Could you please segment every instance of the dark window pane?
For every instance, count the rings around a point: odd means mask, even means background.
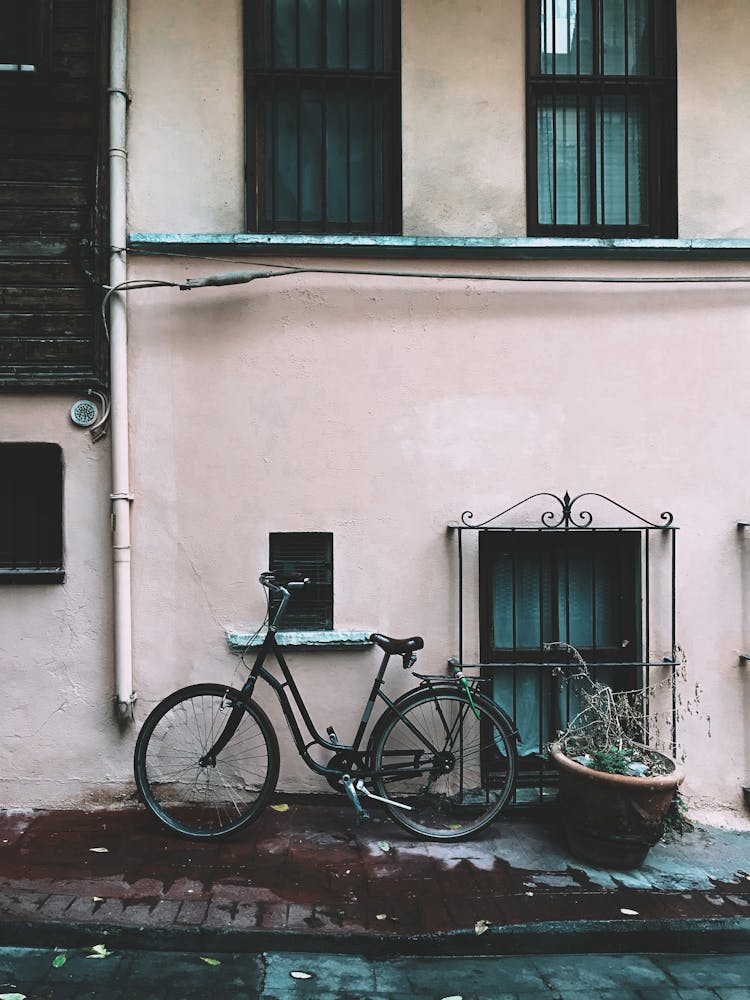
[[[541,70],[543,74],[590,74],[594,71],[593,26],[593,0],[540,0],[540,36]]]
[[[301,576],[309,578],[310,584],[303,588],[294,590],[282,624],[283,629],[317,630],[315,629],[333,629],[333,534],[326,532],[274,532],[269,535],[269,570],[282,576]],[[272,612],[279,604],[275,598],[272,602]]]
[[[18,69],[35,67],[39,57],[39,4],[34,0],[3,0],[0,4],[0,65],[9,69],[13,67]]]
[[[530,50],[529,60],[529,234],[640,236],[676,236],[676,137],[675,6],[673,0],[529,0]]]
[[[398,68],[399,4],[393,0],[262,0],[247,0],[248,108],[254,128],[248,129],[256,166],[247,189],[257,196],[255,227],[279,231],[330,232],[396,231],[401,146],[398,133],[400,90]]]
[[[62,462],[60,449],[57,445],[41,444],[0,444],[0,580],[38,574],[43,580],[45,571],[54,571],[53,579],[62,580],[63,543],[62,528]]]
[[[631,96],[627,101],[624,97],[613,97],[597,102],[595,110],[597,223],[613,225],[644,225],[648,220],[647,192],[648,136],[646,105],[643,99]]]

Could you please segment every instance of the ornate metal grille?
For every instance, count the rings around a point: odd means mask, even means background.
[[[457,601],[458,661],[464,669],[476,668],[495,697],[514,718],[519,729],[522,763],[521,798],[528,799],[530,788],[542,799],[556,777],[545,764],[545,746],[578,712],[575,659],[564,648],[571,645],[582,655],[592,678],[620,690],[641,690],[644,698],[644,742],[656,735],[674,751],[676,740],[676,530],[671,513],[665,512],[652,522],[602,494],[591,492],[574,496],[540,492],[524,499],[478,524],[468,510],[448,530],[457,535],[458,575]]]

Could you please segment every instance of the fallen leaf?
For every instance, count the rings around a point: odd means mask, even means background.
[[[89,849],[90,852],[101,853],[109,853],[108,848],[104,847],[94,847]]]
[[[312,975],[308,973],[300,971],[293,971],[289,973],[293,979],[304,980],[311,979]]]
[[[475,932],[478,936],[484,933],[490,928],[490,922],[484,919],[480,919],[475,924]]]
[[[66,954],[57,954],[54,958],[51,965],[55,968],[59,968],[66,964],[67,958]]]
[[[275,804],[271,806],[271,810],[272,809],[278,812],[285,812],[289,810],[289,805],[285,803],[278,803],[280,804]]]
[[[391,849],[391,845],[386,841],[378,841],[377,845],[383,852],[388,853]]]
[[[217,966],[221,965],[221,961],[214,958],[201,956],[200,955],[200,960],[206,964],[210,966]]]
[[[111,953],[107,948],[105,944],[99,944],[92,946],[90,955],[85,956],[90,959],[102,959],[108,957]]]
[[[639,911],[631,909],[625,908],[621,908],[620,911],[623,915],[632,916],[639,915]]]

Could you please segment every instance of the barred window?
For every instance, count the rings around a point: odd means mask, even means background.
[[[674,0],[527,0],[528,125],[528,228],[531,235],[582,235],[639,237],[677,236],[676,175],[676,25]]]
[[[392,233],[400,231],[400,13],[398,0],[245,0],[248,229],[282,233]]]
[[[581,709],[576,684],[562,685],[553,673],[539,666],[547,657],[546,644],[562,642],[574,646],[582,655],[594,678],[619,690],[637,688],[641,658],[640,533],[594,530],[587,532],[512,531],[487,534],[480,537],[480,618],[483,662],[505,662],[518,667],[492,672],[493,696],[504,706],[512,705],[521,736],[519,747],[522,757],[539,755],[546,743]]]
[[[62,582],[64,578],[63,560],[62,498],[63,494],[62,455],[59,446],[52,444],[2,443],[0,447],[0,582]]]
[[[328,532],[274,532],[269,535],[269,570],[284,576],[298,575],[309,578],[311,582],[307,587],[294,590],[282,624],[282,629],[313,630],[329,630],[333,628],[333,535]],[[278,605],[278,598],[272,601],[272,613]]]

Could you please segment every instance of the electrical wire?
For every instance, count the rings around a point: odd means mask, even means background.
[[[156,280],[134,279],[122,282],[114,286],[101,285],[101,287],[107,290],[102,300],[101,307],[101,313],[105,335],[108,343],[110,339],[107,317],[107,306],[112,295],[121,291],[134,290],[143,288],[164,287],[179,287],[179,283],[165,280]]]
[[[265,272],[246,277],[246,281],[280,277],[296,274],[313,274],[345,276],[386,277],[394,278],[518,283],[625,284],[697,284],[750,283],[750,275],[617,275],[501,274],[489,274],[482,272],[453,272],[406,269],[395,270],[380,268],[334,267],[314,267],[285,264],[267,260],[263,261],[163,251],[152,251],[137,249],[128,249],[126,253],[147,256],[167,256],[195,261],[230,263],[263,268]],[[184,283],[176,282],[153,283],[145,283],[140,287],[152,287],[159,284],[184,288]],[[269,268],[277,268],[279,273],[268,273]]]

